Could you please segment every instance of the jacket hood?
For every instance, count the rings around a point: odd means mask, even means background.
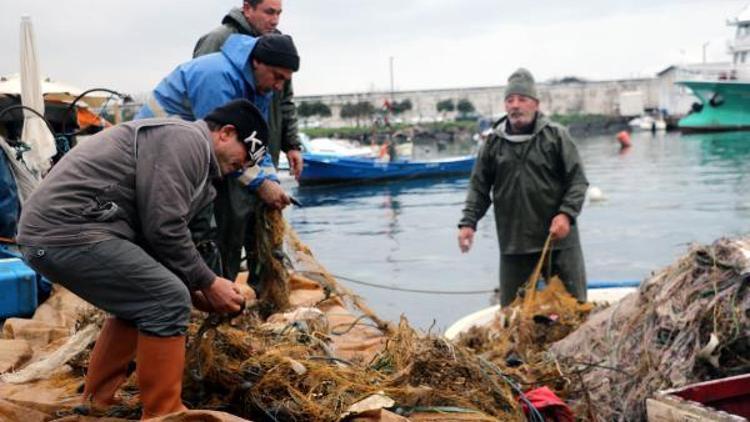
[[[502,138],[514,142],[523,142],[528,140],[539,134],[546,126],[550,124],[550,120],[540,111],[538,111],[536,116],[534,129],[531,134],[523,135],[514,135],[506,133],[506,128],[508,120],[508,116],[507,115],[498,120],[493,126],[493,133]]]
[[[226,41],[221,48],[221,52],[236,69],[240,72],[247,83],[255,90],[255,81],[251,66],[249,62],[250,57],[257,43],[257,38],[246,35],[238,34],[232,34]]]
[[[236,7],[231,9],[223,19],[221,23],[224,25],[228,24],[236,28],[238,31],[240,33],[257,37],[262,35],[254,29],[247,21],[243,13],[241,8]]]

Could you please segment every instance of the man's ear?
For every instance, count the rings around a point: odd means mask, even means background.
[[[221,134],[223,139],[227,139],[232,136],[232,135],[237,133],[236,127],[235,126],[230,124],[223,125],[220,131]]]

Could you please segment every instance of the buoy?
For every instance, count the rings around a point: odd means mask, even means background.
[[[629,133],[626,131],[621,131],[617,133],[616,137],[618,141],[620,144],[621,148],[627,148],[631,146],[631,141]]]
[[[593,202],[601,202],[606,200],[606,198],[600,188],[593,186],[588,189],[588,196],[590,201]]]

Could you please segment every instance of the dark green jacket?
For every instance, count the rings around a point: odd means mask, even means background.
[[[552,218],[562,212],[571,217],[573,223],[569,236],[555,244],[555,249],[563,249],[577,245],[580,241],[575,221],[581,211],[588,183],[576,145],[564,127],[550,121],[539,112],[531,138],[523,142],[512,142],[505,133],[507,117],[502,118],[494,125],[494,131],[480,151],[471,178],[463,215],[458,227],[468,226],[474,228],[493,202],[501,254],[527,254],[541,251],[548,234]]]
[[[282,92],[274,93],[270,109],[269,117],[270,137],[269,148],[274,164],[278,165],[280,151],[286,152],[293,149],[300,150],[300,143],[298,135],[298,130],[296,106],[293,101],[293,90],[291,81],[285,84]],[[230,35],[238,33],[257,37],[261,35],[251,27],[245,18],[240,8],[233,8],[223,19],[221,25],[200,38],[196,44],[193,54],[193,58],[220,51],[221,47]]]

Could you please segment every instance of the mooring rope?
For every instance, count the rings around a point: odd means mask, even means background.
[[[355,279],[348,277],[335,274],[329,274],[335,278],[361,285],[370,287],[396,291],[425,294],[456,295],[492,294],[494,294],[498,289],[480,290],[438,290],[418,289],[414,289],[391,286],[368,282]]]

